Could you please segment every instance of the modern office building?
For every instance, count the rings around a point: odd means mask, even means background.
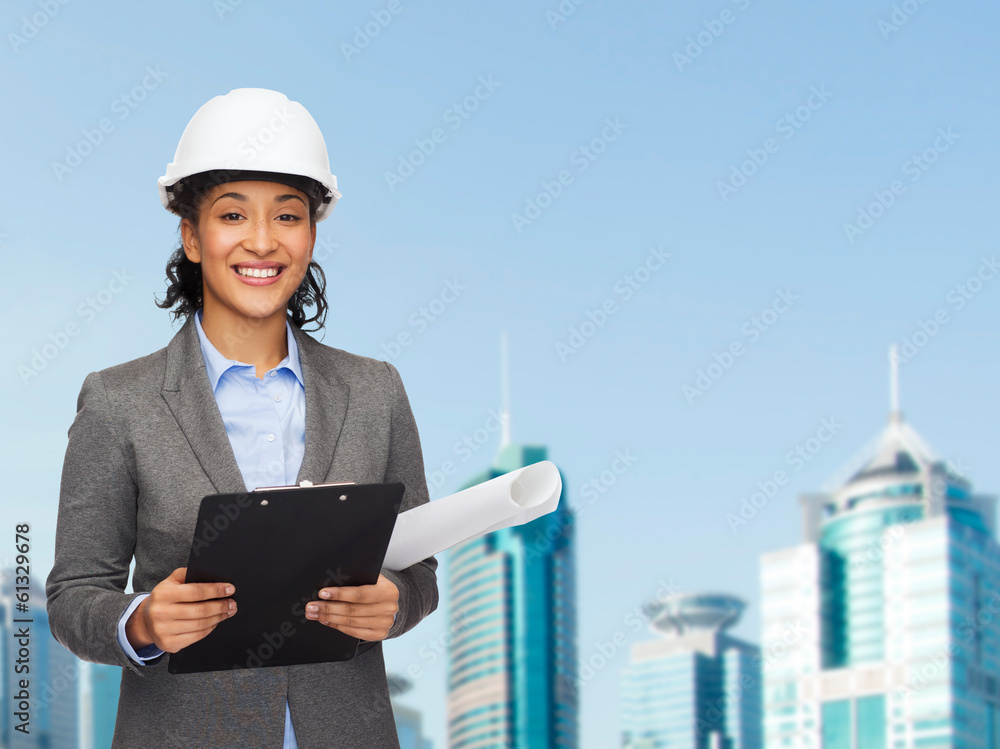
[[[567,505],[565,478],[557,510],[522,525],[503,529],[453,547],[447,555],[448,608],[450,641],[448,652],[448,749],[576,749],[578,742],[576,670],[576,615],[574,517]],[[511,443],[506,340],[502,339],[502,387],[501,446],[492,466],[463,485],[462,490],[548,458],[545,446]]]
[[[419,711],[399,703],[398,698],[412,688],[412,683],[403,676],[389,673],[387,677],[393,713],[400,745],[400,749],[432,749],[432,742],[423,736],[422,717]]]
[[[83,734],[92,737],[92,749],[110,749],[114,733],[122,673],[121,667],[102,664],[86,664],[90,670],[85,684],[90,688],[84,713],[89,717],[89,725]]]
[[[78,749],[77,726],[80,682],[78,661],[53,638],[49,629],[44,592],[33,582],[26,585],[15,569],[5,569],[0,574],[0,611],[3,617],[0,626],[0,665],[3,675],[0,692],[4,708],[0,722],[0,745],[8,749]]]
[[[745,607],[744,602],[736,597],[720,594],[675,594],[657,602],[649,611],[652,627],[661,638],[632,645],[630,662],[623,672],[622,689],[622,746],[631,749],[759,749],[761,745],[761,686],[759,648],[727,634],[726,630],[738,622]]]
[[[933,453],[899,413],[894,370],[890,418],[871,457],[844,484],[827,493],[803,495],[804,544],[762,556],[762,653],[764,676],[765,743],[768,748],[803,747],[810,749],[999,749],[1000,743],[1000,550],[995,539],[995,497],[974,494],[969,480]]]
[[[40,726],[44,727],[48,741],[40,741],[38,746],[54,749],[77,749],[83,737],[82,727],[90,721],[90,715],[83,712],[82,694],[86,689],[87,666],[63,646],[56,641],[49,630],[47,619],[39,620],[36,616],[36,622],[41,625],[37,633],[39,642],[45,641],[43,649],[47,652],[47,667],[43,672],[46,676],[36,696]]]
[[[84,663],[56,641],[49,628],[44,593],[36,584],[29,585],[27,591],[18,590],[19,582],[14,570],[1,570],[0,575],[0,668],[4,677],[0,680],[0,698],[6,707],[0,714],[0,749],[109,749],[113,733],[121,672],[121,667]],[[23,694],[26,694],[27,716],[19,716]],[[17,599],[17,593],[28,593],[27,601]]]
[[[565,484],[558,509],[524,525],[503,529],[455,547],[448,553],[449,631],[453,634],[448,653],[448,733],[450,749],[568,749],[577,747],[577,696],[573,677],[576,667],[575,571],[573,515],[566,505]],[[465,488],[546,459],[546,447],[508,443],[507,436],[492,466],[466,484]]]

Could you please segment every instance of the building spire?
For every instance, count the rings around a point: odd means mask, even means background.
[[[505,330],[501,334],[501,384],[502,392],[501,419],[502,433],[501,448],[510,444],[510,420],[509,397],[509,375],[508,358],[507,335]]]
[[[898,374],[899,357],[897,344],[891,344],[889,351],[890,373],[890,408],[889,419],[890,423],[900,423],[902,419],[899,403]]]

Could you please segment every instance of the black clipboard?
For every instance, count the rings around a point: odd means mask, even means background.
[[[230,582],[236,589],[237,612],[202,639],[169,656],[168,671],[173,674],[328,662],[352,659],[361,640],[305,617],[305,603],[317,599],[320,587],[376,584],[404,493],[404,484],[338,484],[291,487],[269,487],[242,494],[216,494],[203,497],[188,563],[186,582]]]

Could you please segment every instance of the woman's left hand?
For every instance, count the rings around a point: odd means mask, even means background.
[[[399,588],[381,573],[375,585],[328,587],[320,590],[319,595],[322,600],[309,602],[306,607],[306,617],[339,630],[350,636],[369,641],[384,640],[393,624],[398,607]]]

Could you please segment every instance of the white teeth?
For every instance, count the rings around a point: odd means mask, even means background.
[[[243,276],[252,277],[272,277],[277,275],[280,270],[277,268],[269,268],[265,269],[253,268],[245,268],[238,266],[236,266],[237,273]]]

